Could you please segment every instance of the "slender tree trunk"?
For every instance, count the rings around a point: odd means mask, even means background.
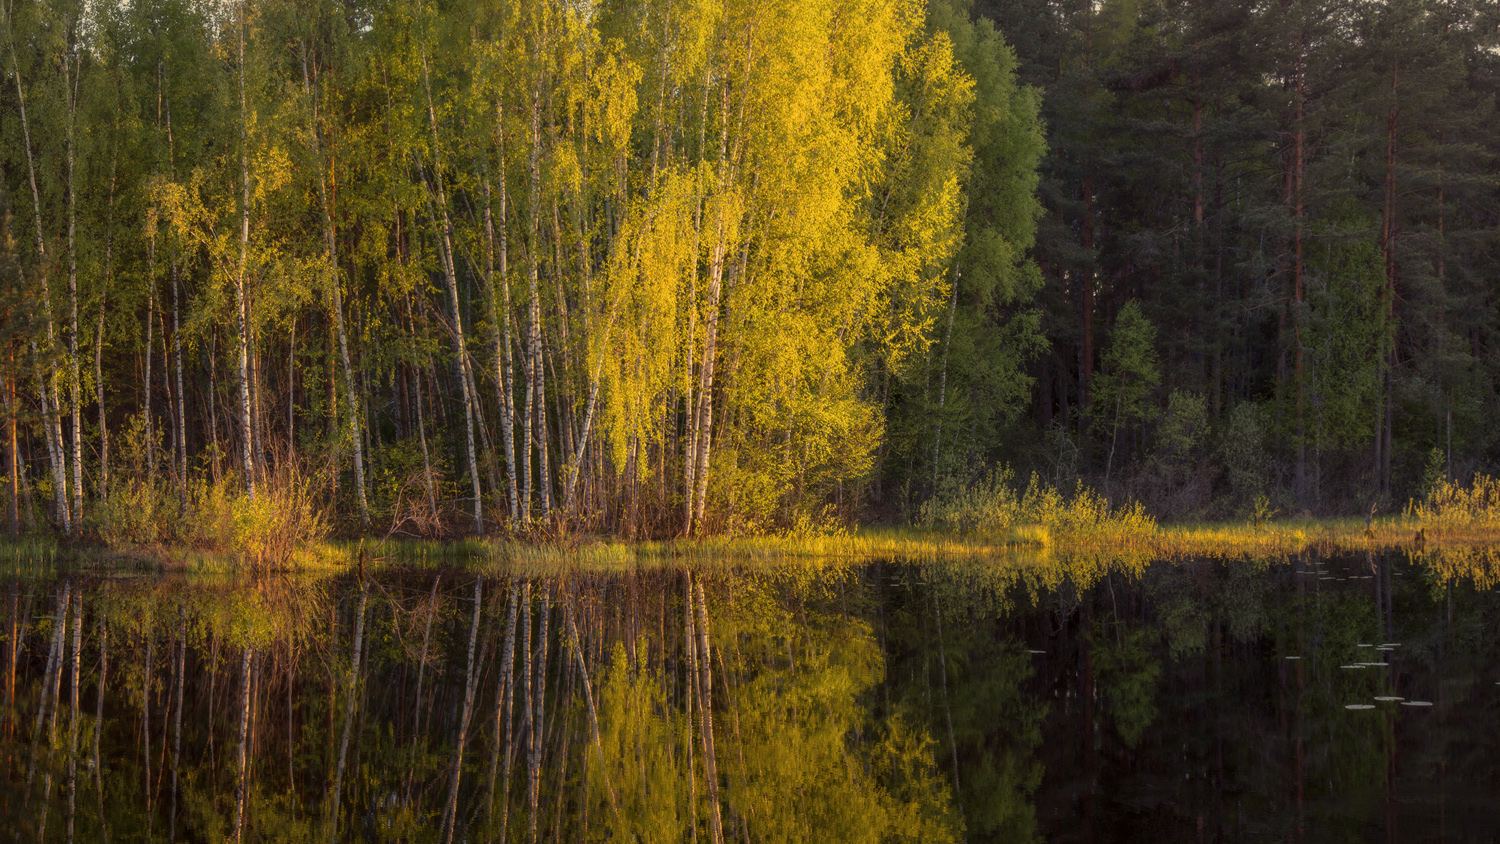
[[[178,492],[182,507],[186,507],[187,495],[187,458],[185,396],[180,315],[181,309],[181,286],[177,261],[173,258],[170,264],[173,298],[173,349],[176,373],[176,474],[178,478]]]
[[[15,385],[14,350],[9,351],[9,360],[11,377],[6,379],[3,389],[7,419],[7,429],[9,497],[9,527],[11,536],[17,539],[20,535],[20,463]]]
[[[304,88],[309,101],[310,115],[309,136],[317,168],[318,188],[323,227],[324,248],[332,306],[342,368],[350,430],[349,434],[354,452],[357,498],[361,523],[367,529],[370,525],[370,521],[366,491],[363,440],[360,427],[362,418],[355,386],[344,320],[333,211],[328,189],[329,176],[320,141],[321,121],[318,106],[318,94],[314,89],[309,72],[309,47],[305,45],[301,57]]]
[[[1303,223],[1305,210],[1303,191],[1305,160],[1305,70],[1306,30],[1300,32],[1294,79],[1295,123],[1293,134],[1292,189],[1293,245],[1293,332],[1295,344],[1294,355],[1296,451],[1295,480],[1296,493],[1299,504],[1305,504],[1307,489],[1305,403],[1305,359],[1302,335],[1302,310],[1305,299]]]
[[[472,486],[475,533],[481,536],[484,532],[479,474],[475,443],[475,398],[472,391],[466,342],[464,338],[462,312],[457,284],[453,240],[453,231],[441,166],[442,158],[425,54],[422,59],[424,87],[428,117],[433,140],[433,187],[436,197],[429,190],[429,201],[435,200],[441,223],[440,242],[440,255],[453,313],[455,339],[465,413],[468,458]]]
[[[542,145],[541,118],[543,75],[541,68],[541,41],[544,35],[538,31],[533,48],[533,59],[537,72],[530,103],[530,150],[528,164],[528,279],[529,309],[526,370],[527,380],[525,448],[527,452],[523,520],[530,520],[531,471],[533,455],[540,461],[545,459],[547,448],[545,401],[545,381],[541,345],[539,282],[541,198],[540,193],[540,161]],[[537,486],[543,518],[547,517],[549,506],[546,472],[542,469]]]
[[[42,215],[23,84],[17,58],[10,7],[5,7],[7,38],[9,43],[16,86],[18,111],[21,122],[29,185],[32,197],[36,230],[38,265],[38,285],[42,298],[46,335],[45,356],[48,368],[48,375],[41,380],[42,407],[54,485],[54,492],[58,507],[58,518],[66,534],[71,535],[72,527],[66,493],[67,476],[60,451],[61,441],[60,424],[56,408],[49,397],[50,391],[48,384],[55,385],[58,377],[54,351],[55,347],[54,322],[49,283],[46,274],[48,262],[43,231]]]
[[[934,417],[934,434],[932,464],[932,490],[936,494],[939,481],[940,448],[942,436],[942,417],[945,405],[947,376],[953,326],[958,295],[960,273],[956,259],[952,273],[950,294],[944,336],[940,370],[937,411]]]
[[[76,102],[81,78],[76,77],[74,34],[78,21],[68,23],[68,41],[63,63],[64,98],[66,102],[66,136],[68,275],[70,317],[69,332],[69,363],[72,435],[72,471],[73,493],[71,516],[74,522],[81,524],[83,509],[82,438],[82,396],[80,372],[76,229],[76,171],[77,153],[75,144]],[[70,797],[69,838],[72,842],[71,798]]]
[[[235,278],[235,300],[238,328],[238,361],[240,396],[241,455],[247,495],[254,501],[256,468],[252,455],[253,442],[249,366],[249,319],[247,295],[247,277],[249,252],[250,196],[248,165],[248,114],[245,90],[245,48],[246,8],[242,2],[240,9],[238,32],[238,91],[240,116],[239,139],[240,143],[239,156],[241,182],[239,250],[238,266]],[[239,812],[237,808],[234,838],[238,839],[240,831]],[[248,677],[248,648],[245,671]]]
[[[505,460],[511,522],[519,520],[518,491],[515,462],[513,390],[513,370],[511,358],[511,302],[508,272],[508,234],[505,226],[508,192],[502,168],[499,183],[499,210],[500,232],[497,238],[490,208],[491,186],[487,170],[483,185],[485,200],[485,231],[488,244],[487,258],[498,251],[498,273],[502,299],[498,302],[493,278],[487,278],[492,329],[494,337],[496,377],[499,390],[499,407],[502,444]],[[497,142],[503,169],[504,153],[504,137],[503,116],[497,103],[496,112]]]
[[[110,170],[104,251],[104,268],[97,325],[94,361],[95,367],[95,385],[100,441],[99,468],[99,493],[101,498],[109,499],[109,439],[102,368],[102,360],[105,341],[105,318],[108,311],[108,296],[112,280],[117,163],[118,159],[118,140],[116,139],[112,149]]]

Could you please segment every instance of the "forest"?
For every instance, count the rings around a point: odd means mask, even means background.
[[[22,1],[5,4],[0,119],[0,373],[10,530],[148,541],[182,540],[194,522],[308,513],[340,530],[434,536],[572,530],[634,538],[754,532],[916,518],[921,506],[1002,477],[1089,488],[1168,518],[1241,518],[1253,510],[1339,514],[1395,507],[1438,480],[1462,480],[1499,463],[1495,308],[1500,10],[1474,0],[1213,0],[810,0],[588,2],[461,0]]]

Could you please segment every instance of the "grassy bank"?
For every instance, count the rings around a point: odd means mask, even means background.
[[[904,527],[868,527],[754,536],[634,542],[583,534],[550,539],[505,538],[435,541],[395,538],[329,539],[314,516],[300,515],[289,521],[263,505],[243,514],[238,503],[204,495],[197,510],[212,514],[217,531],[190,530],[122,541],[120,531],[105,531],[103,544],[62,546],[50,537],[0,541],[0,570],[48,570],[58,564],[96,568],[225,573],[244,571],[294,571],[335,573],[364,566],[474,567],[542,574],[577,568],[602,571],[677,565],[705,566],[778,561],[946,560],[1035,562],[1078,556],[1125,556],[1153,559],[1276,557],[1312,550],[1327,553],[1394,550],[1435,551],[1500,547],[1500,481],[1481,476],[1467,487],[1440,482],[1420,501],[1412,502],[1401,512],[1374,519],[1259,519],[1246,522],[1157,524],[1137,503],[1115,506],[1084,486],[1067,495],[1034,479],[1022,490],[1010,484],[1008,476],[996,475],[979,485],[925,505],[918,524]],[[287,537],[301,529],[298,542]]]

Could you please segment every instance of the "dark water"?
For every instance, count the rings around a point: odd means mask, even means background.
[[[1453,841],[1500,841],[1500,605],[1493,552],[1476,554],[1187,562],[1094,559],[841,566],[797,562],[526,577],[458,570],[379,569],[370,579],[33,576],[0,580],[4,681],[0,839],[109,841],[502,841]]]

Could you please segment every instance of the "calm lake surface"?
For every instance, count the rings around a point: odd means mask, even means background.
[[[762,562],[530,577],[462,569],[372,568],[368,578],[11,574],[0,579],[4,682],[0,837],[18,840],[171,841],[606,841],[1500,841],[1500,564],[1491,550],[1468,553],[1173,562],[1089,558],[947,563]]]

